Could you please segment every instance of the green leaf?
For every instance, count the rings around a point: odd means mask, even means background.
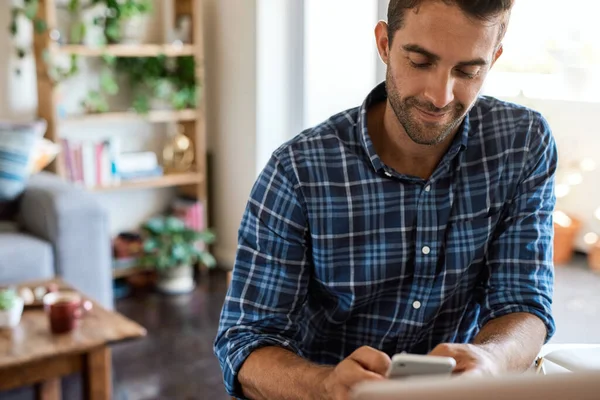
[[[103,61],[108,65],[112,67],[114,67],[116,63],[117,59],[117,57],[106,53],[102,55],[102,57]]]
[[[119,92],[119,88],[113,76],[112,71],[108,70],[104,70],[101,72],[100,83],[103,90],[110,95],[115,95]]]
[[[159,243],[156,239],[152,238],[149,238],[144,241],[143,248],[145,253],[151,253],[153,252],[159,247]]]
[[[47,23],[45,20],[41,19],[35,19],[34,24],[34,28],[36,33],[39,34],[45,33],[47,30]]]
[[[206,266],[208,268],[212,268],[216,267],[217,263],[216,259],[209,253],[207,252],[203,252],[199,255],[200,261],[200,262]]]
[[[164,222],[162,218],[152,218],[146,222],[143,226],[143,227],[151,232],[151,233],[156,234],[160,234],[164,232],[165,230],[165,226]]]
[[[79,44],[82,43],[86,33],[86,27],[84,23],[77,23],[72,26],[70,33],[70,39],[71,43]]]
[[[150,108],[149,101],[148,97],[141,95],[137,95],[133,103],[133,107],[136,112],[140,114],[147,114]]]
[[[25,16],[29,19],[32,20],[34,19],[38,11],[39,3],[38,1],[32,1],[34,2],[29,2],[25,4],[24,11]]]
[[[16,19],[13,19],[10,24],[9,27],[10,34],[13,36],[16,36],[18,32],[18,29]]]
[[[189,259],[191,252],[187,247],[181,244],[177,244],[172,247],[171,252],[171,257],[176,260],[185,261],[185,259]]]
[[[78,11],[79,7],[79,0],[70,0],[68,4],[68,11],[72,13]]]
[[[18,298],[18,295],[15,289],[9,288],[11,289],[4,289],[0,291],[0,310],[8,310],[12,308],[15,304]]]
[[[173,217],[167,217],[165,221],[166,229],[170,232],[183,232],[185,229],[185,224],[181,219]]]
[[[198,240],[202,241],[203,243],[210,244],[214,243],[216,239],[216,237],[215,233],[210,230],[204,230],[204,231],[198,233]]]

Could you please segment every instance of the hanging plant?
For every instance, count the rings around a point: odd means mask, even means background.
[[[46,21],[38,16],[40,0],[23,0],[22,5],[12,6],[11,11],[11,18],[9,26],[9,32],[14,39],[19,35],[19,18],[23,17],[31,22],[36,35],[50,34],[48,25]],[[67,67],[62,67],[54,62],[48,49],[43,49],[42,58],[47,67],[48,76],[54,85],[74,75],[79,71],[78,64],[78,56],[72,55],[69,60],[70,65]],[[31,50],[21,46],[16,46],[16,53],[19,60],[23,60],[27,55],[31,53]],[[70,12],[74,13],[80,6],[80,0],[70,0],[67,7]],[[73,34],[80,34],[85,31],[85,26],[79,25],[73,29]],[[16,68],[15,73],[19,76],[22,72],[20,68]],[[90,0],[95,4],[103,0]]]

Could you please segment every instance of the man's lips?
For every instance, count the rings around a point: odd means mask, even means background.
[[[444,118],[448,113],[449,112],[438,113],[434,113],[426,111],[418,107],[414,107],[427,119],[437,121],[444,119]]]

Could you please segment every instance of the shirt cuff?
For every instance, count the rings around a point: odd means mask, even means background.
[[[528,313],[537,316],[546,325],[547,333],[544,343],[545,344],[551,339],[555,332],[555,323],[553,318],[550,313],[535,307],[524,305],[515,304],[511,305],[506,305],[495,310],[488,310],[481,315],[479,319],[480,329],[491,320],[513,313]]]
[[[280,347],[290,351],[301,356],[301,352],[295,343],[281,337],[270,335],[262,335],[258,336],[252,335],[248,335],[248,337],[235,344],[230,344],[232,348],[228,349],[228,354],[225,360],[226,364],[223,369],[225,371],[224,378],[225,387],[229,395],[241,399],[245,399],[241,386],[238,380],[238,374],[243,364],[251,353],[256,350],[263,347],[274,346]]]

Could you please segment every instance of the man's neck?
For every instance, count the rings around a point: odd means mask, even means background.
[[[441,143],[431,146],[417,144],[410,138],[397,118],[389,103],[386,101],[375,104],[368,109],[367,116],[367,128],[375,149],[382,162],[401,174],[419,177],[423,179],[429,179],[437,167],[452,142],[456,132],[450,135]]]

